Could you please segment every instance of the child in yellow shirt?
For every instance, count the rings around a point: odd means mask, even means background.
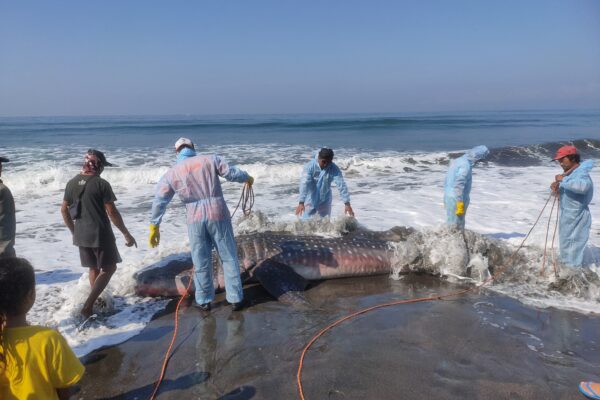
[[[35,276],[33,268],[27,260],[20,258],[0,258],[0,400],[25,399],[64,400],[70,397],[70,388],[80,380],[85,369],[60,333],[54,330],[38,326],[30,326],[26,320],[26,315],[35,302]]]

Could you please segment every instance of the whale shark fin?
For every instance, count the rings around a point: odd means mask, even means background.
[[[271,259],[267,259],[258,264],[253,271],[253,277],[274,297],[279,301],[287,303],[304,303],[306,302],[300,292],[304,291],[308,285],[308,281],[297,273],[289,266]]]

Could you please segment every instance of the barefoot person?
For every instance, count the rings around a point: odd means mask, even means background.
[[[124,234],[126,247],[137,246],[136,242],[126,227],[120,214],[115,205],[116,198],[110,184],[100,176],[105,166],[113,166],[106,159],[103,153],[97,150],[90,149],[85,156],[85,161],[81,172],[67,183],[61,209],[61,213],[65,224],[73,234],[73,245],[78,246],[82,266],[89,268],[89,279],[91,287],[91,292],[84,304],[81,313],[86,318],[92,315],[94,302],[106,287],[116,269],[117,263],[122,261],[116,245],[116,240],[111,227],[110,221]]]

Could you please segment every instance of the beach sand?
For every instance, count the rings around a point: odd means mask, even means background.
[[[552,309],[538,310],[486,289],[451,300],[401,305],[377,310],[343,323],[319,339],[307,353],[302,374],[305,399],[582,399],[576,387],[581,380],[600,379],[600,317]],[[245,296],[252,304],[242,312],[232,312],[221,293],[211,313],[205,313],[188,306],[180,311],[180,329],[173,354],[158,399],[299,399],[296,375],[301,351],[313,336],[330,323],[354,311],[370,306],[395,300],[447,293],[461,287],[429,276],[408,276],[398,281],[380,276],[331,280],[318,283],[304,293],[313,307],[302,309],[274,301],[258,286],[245,287]],[[152,321],[141,334],[120,345],[96,351],[83,358],[87,371],[75,399],[148,399],[159,372],[173,331],[174,301],[166,311]]]

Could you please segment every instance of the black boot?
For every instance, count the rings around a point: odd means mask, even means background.
[[[197,304],[199,303],[194,302],[193,306],[203,311],[210,311],[211,309],[211,303]]]
[[[239,311],[243,309],[244,307],[244,301],[242,300],[243,301],[231,303],[231,307],[232,311]]]

